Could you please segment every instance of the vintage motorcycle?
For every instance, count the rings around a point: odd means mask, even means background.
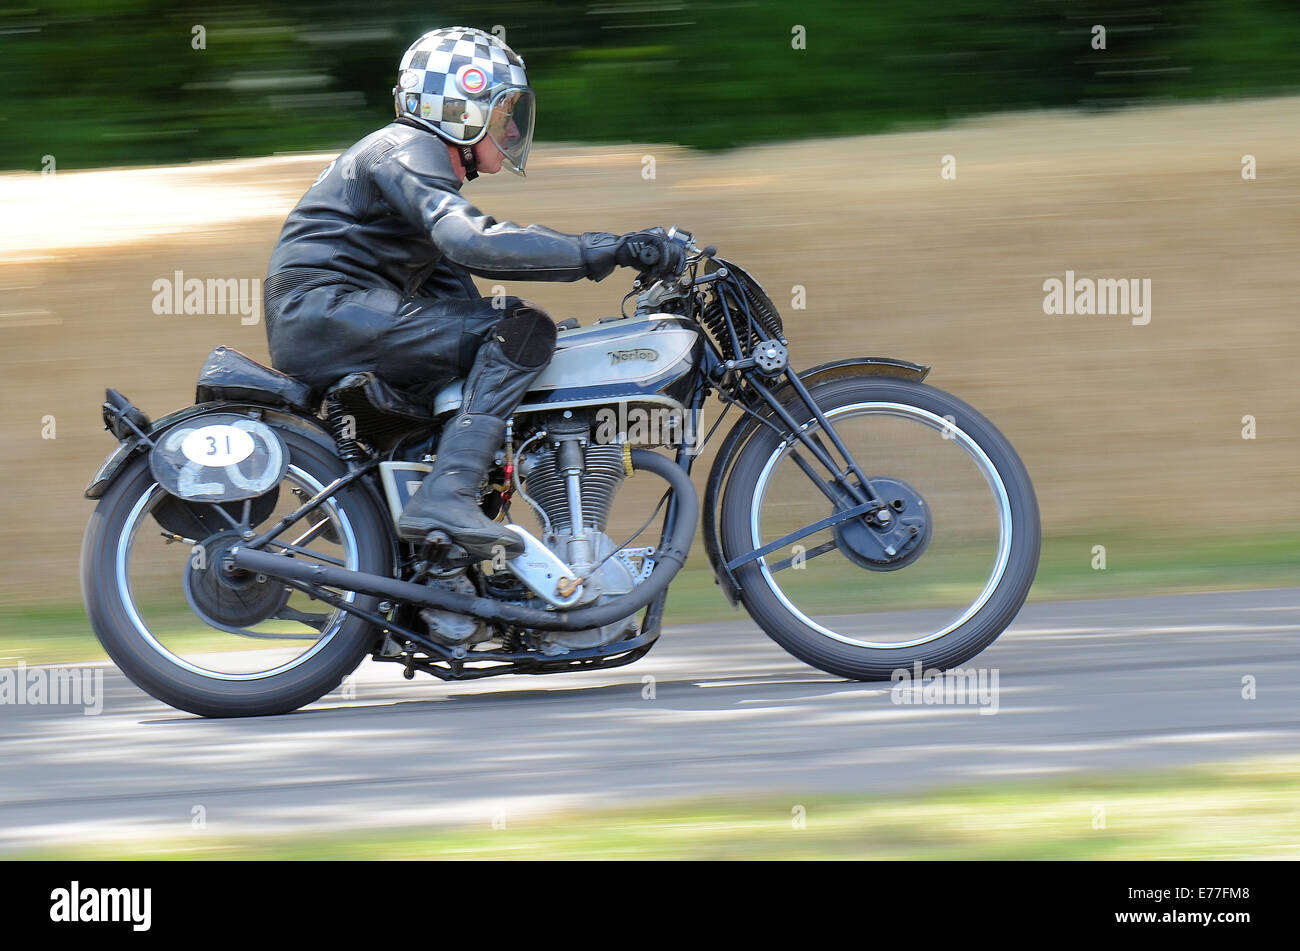
[[[141,689],[177,708],[210,717],[288,713],[336,689],[366,656],[450,680],[610,668],[641,659],[659,638],[668,588],[686,561],[702,508],[689,471],[733,408],[739,416],[716,448],[703,499],[702,535],[710,569],[724,596],[795,657],[832,675],[880,681],[900,669],[945,669],[964,663],[994,641],[1019,611],[1032,584],[1041,547],[1037,504],[1027,472],[1008,441],[975,409],[924,382],[929,367],[882,357],[856,357],[795,371],[777,307],[750,274],[675,228],[667,234],[685,251],[678,273],[661,274],[647,260],[617,316],[581,328],[573,318],[560,323],[555,357],[516,411],[483,491],[482,507],[524,540],[524,554],[475,562],[445,537],[414,545],[397,540],[395,521],[430,465],[441,427],[460,407],[460,381],[451,381],[430,400],[397,391],[370,372],[347,375],[314,401],[307,385],[221,346],[209,356],[198,379],[196,404],[154,421],[111,388],[102,407],[106,427],[120,442],[84,493],[98,502],[85,535],[81,565],[84,603],[97,636],[114,662]],[[641,526],[616,543],[613,505],[622,488]],[[706,435],[701,421],[708,396],[725,405]],[[656,545],[640,538],[663,511]]]

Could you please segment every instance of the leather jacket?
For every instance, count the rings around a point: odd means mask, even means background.
[[[555,281],[602,280],[614,269],[618,237],[609,233],[564,234],[538,225],[523,226],[499,221],[477,209],[459,193],[460,184],[445,143],[433,133],[404,124],[400,118],[360,140],[324,169],[286,220],[271,258],[264,294],[268,322],[278,315],[280,302],[290,293],[327,284],[347,284],[361,289],[380,288],[397,292],[405,300],[417,297],[479,298],[470,274],[501,280]]]

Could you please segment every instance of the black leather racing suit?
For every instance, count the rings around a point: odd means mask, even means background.
[[[288,217],[272,255],[263,295],[272,366],[310,384],[316,397],[348,373],[369,370],[412,395],[427,397],[451,379],[467,376],[463,412],[508,417],[554,352],[555,326],[545,313],[518,298],[506,297],[504,308],[481,296],[469,274],[501,280],[564,281],[605,278],[614,268],[618,237],[607,233],[564,234],[536,225],[522,227],[484,215],[459,194],[460,183],[444,142],[433,134],[397,120],[356,143],[323,171]]]

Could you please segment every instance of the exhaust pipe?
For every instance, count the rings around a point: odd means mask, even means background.
[[[687,559],[699,513],[698,496],[688,474],[670,458],[648,450],[631,450],[633,468],[657,474],[670,484],[674,506],[669,519],[668,536],[656,556],[657,563],[649,578],[629,592],[605,603],[567,611],[548,611],[430,588],[423,585],[325,564],[304,562],[268,552],[236,546],[230,549],[228,562],[239,569],[297,582],[335,587],[363,594],[539,630],[574,631],[603,626],[634,614],[654,601],[668,586]]]

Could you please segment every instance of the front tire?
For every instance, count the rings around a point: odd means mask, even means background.
[[[91,517],[83,542],[81,564],[83,600],[94,632],[112,660],[132,682],[157,699],[179,709],[207,717],[248,717],[286,713],[312,702],[336,688],[372,647],[378,634],[367,621],[338,609],[321,627],[310,648],[300,658],[262,672],[231,673],[205,667],[202,660],[169,648],[164,638],[144,619],[147,612],[137,603],[129,565],[136,535],[157,538],[159,526],[147,516],[162,491],[150,473],[147,453],[134,458],[104,494]],[[391,574],[391,544],[384,517],[361,486],[353,482],[321,507],[329,512],[331,538],[339,538],[350,568],[382,575]],[[322,446],[292,431],[277,430],[289,455],[290,471],[308,491],[347,473],[342,462]],[[174,603],[185,604],[178,594],[184,580],[178,572],[167,586]],[[188,623],[214,637],[226,636],[195,616]],[[373,611],[378,599],[357,596],[353,603]],[[241,648],[252,644],[230,632],[229,640]]]
[[[900,635],[894,644],[845,631],[852,613],[872,611],[871,592],[888,592],[898,578],[916,577],[919,568],[876,565],[845,551],[843,535],[809,536],[807,546],[819,537],[834,538],[820,547],[835,558],[844,557],[829,585],[846,608],[817,617],[797,605],[788,592],[797,579],[787,572],[792,561],[777,551],[735,569],[742,603],[760,627],[788,652],[811,666],[848,679],[867,681],[887,680],[898,669],[948,669],[964,663],[994,641],[1014,618],[1025,601],[1036,572],[1040,549],[1040,524],[1036,500],[1028,474],[1011,445],[986,418],[956,397],[919,382],[876,377],[849,377],[813,386],[810,394],[838,431],[852,415],[889,414],[921,423],[966,452],[992,491],[988,508],[1000,518],[995,557],[980,594],[963,609],[960,601],[949,624],[938,623],[931,635]],[[773,471],[786,459],[787,443],[771,428],[759,425],[740,451],[724,489],[720,521],[722,549],[729,560],[770,543],[797,524],[809,524],[832,513],[832,507],[808,481],[801,498],[796,478],[773,492]],[[809,514],[768,532],[760,528],[766,511],[800,506]],[[887,447],[867,441],[865,450],[850,449],[865,470],[887,452]],[[821,427],[795,396],[785,406],[815,434]],[[935,541],[916,563],[924,565],[949,525],[931,513]],[[866,475],[883,480],[895,474],[887,468]],[[805,576],[827,562],[807,562]],[[907,625],[905,613],[897,615],[900,625]],[[951,475],[937,472],[939,484]],[[926,446],[936,457],[943,451]]]

